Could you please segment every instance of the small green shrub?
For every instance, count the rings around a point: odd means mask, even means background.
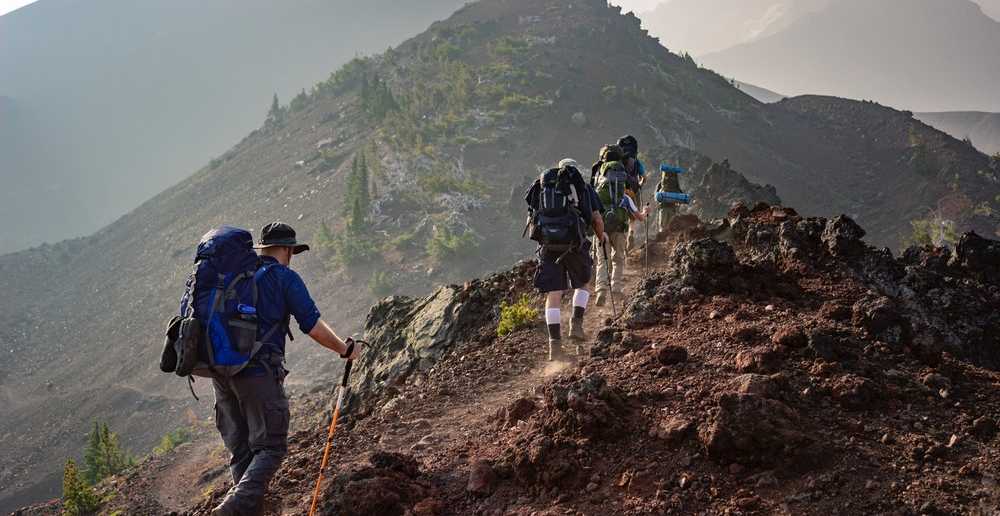
[[[506,301],[501,303],[500,318],[497,329],[497,335],[502,337],[512,333],[520,329],[533,326],[539,317],[539,312],[531,306],[531,300],[528,295],[522,295],[518,301],[510,305]]]
[[[333,265],[349,268],[363,263],[367,263],[379,256],[379,251],[377,243],[371,236],[361,233],[357,233],[346,232],[336,236],[335,239]]]
[[[500,38],[493,44],[492,49],[494,56],[512,58],[525,54],[531,46],[526,40],[516,38],[509,36],[505,36]]]
[[[952,246],[956,245],[960,237],[955,224],[951,221],[943,221],[935,219],[921,219],[911,221],[911,225],[913,230],[906,242],[907,245],[926,246]]]
[[[406,231],[390,240],[387,245],[387,249],[395,250],[401,252],[414,248],[416,244],[417,233],[413,231]]]
[[[501,99],[499,105],[501,109],[507,111],[512,110],[529,109],[536,108],[546,105],[546,100],[542,97],[529,97],[520,93],[514,92],[506,95]]]
[[[612,101],[617,98],[618,92],[617,86],[613,85],[607,85],[602,88],[602,94],[607,101]]]
[[[373,295],[378,298],[383,298],[392,294],[395,289],[395,285],[393,281],[392,274],[386,271],[377,271],[373,273],[368,282],[368,288]]]
[[[473,231],[467,231],[459,235],[445,228],[436,228],[432,236],[428,241],[426,248],[428,255],[435,261],[439,263],[464,257],[470,255],[477,249],[479,244],[477,236]]]
[[[192,439],[192,435],[191,431],[185,428],[179,428],[162,436],[160,443],[152,449],[155,455],[163,455],[171,451],[181,444],[188,442]]]
[[[437,194],[453,192],[474,195],[480,195],[485,194],[486,189],[485,185],[472,179],[461,179],[439,172],[430,172],[419,175],[417,179],[418,186],[424,191],[431,194]]]

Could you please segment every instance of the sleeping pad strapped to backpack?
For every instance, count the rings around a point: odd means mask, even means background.
[[[257,302],[257,282],[268,269],[268,265],[263,266],[253,247],[252,235],[245,230],[224,225],[204,235],[197,247],[194,270],[189,277],[180,305],[180,315],[173,318],[168,325],[167,338],[161,363],[161,370],[183,376],[232,376],[243,370],[250,362],[270,335],[258,339]],[[279,324],[269,332],[284,331],[284,326]]]

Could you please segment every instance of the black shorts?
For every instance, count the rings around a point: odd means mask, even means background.
[[[549,292],[583,288],[591,281],[593,265],[593,261],[590,253],[591,243],[587,241],[581,245],[580,250],[565,254],[559,264],[555,262],[564,252],[550,252],[538,250],[539,264],[534,276],[534,286],[541,292],[545,293]]]

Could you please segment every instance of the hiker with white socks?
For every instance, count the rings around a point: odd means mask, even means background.
[[[547,295],[545,316],[549,338],[549,361],[565,359],[561,336],[561,307],[563,292],[571,288],[575,290],[573,297],[574,311],[570,327],[570,337],[577,342],[577,354],[582,353],[582,343],[586,338],[583,329],[583,318],[590,295],[587,287],[591,280],[593,263],[590,252],[591,244],[587,234],[592,229],[599,243],[605,239],[600,203],[594,191],[585,182],[574,160],[564,158],[556,168],[545,171],[529,190],[525,197],[530,213],[531,238],[539,243],[539,265],[534,277],[534,287]]]

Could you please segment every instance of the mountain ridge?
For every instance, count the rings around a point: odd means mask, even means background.
[[[949,112],[915,113],[916,117],[927,124],[938,128],[960,139],[969,138],[974,145],[985,153],[990,154],[1000,153],[1000,113],[972,112]]]
[[[699,61],[727,76],[734,76],[739,80],[768,86],[789,95],[828,94],[860,99],[872,99],[898,108],[919,111],[950,111],[974,109],[1000,112],[1000,101],[987,85],[997,83],[1000,67],[996,56],[1000,55],[1000,23],[984,15],[979,5],[967,0],[921,0],[915,3],[897,0],[873,2],[842,0],[829,4],[825,10],[799,19],[788,28],[764,38],[719,52],[701,56]]]

